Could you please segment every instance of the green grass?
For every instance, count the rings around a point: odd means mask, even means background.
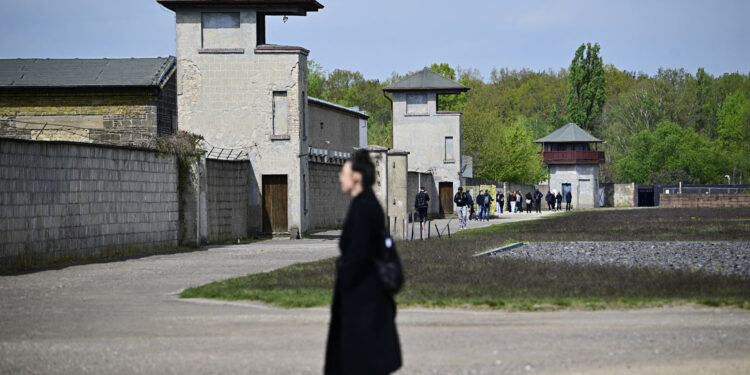
[[[690,303],[708,306],[728,306],[750,309],[750,279],[688,271],[647,268],[630,268],[612,265],[572,264],[509,258],[471,257],[473,253],[515,242],[539,241],[620,240],[714,240],[743,241],[750,240],[749,209],[660,209],[656,210],[585,211],[555,215],[536,221],[504,224],[463,232],[451,239],[405,242],[398,243],[407,282],[397,299],[400,306],[455,307],[533,311],[540,310],[624,308],[638,308]],[[270,272],[231,279],[185,290],[180,297],[260,301],[286,307],[324,306],[330,304],[334,275],[334,258],[295,265]]]

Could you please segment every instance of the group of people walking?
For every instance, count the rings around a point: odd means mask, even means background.
[[[496,213],[503,214],[505,209],[509,213],[535,212],[541,214],[543,198],[547,202],[549,211],[562,211],[563,195],[555,190],[548,192],[546,196],[537,189],[524,195],[521,191],[508,192],[507,197],[499,189],[495,193],[494,199],[488,190],[480,190],[475,199],[469,191],[464,191],[463,187],[459,187],[453,200],[457,207],[460,229],[466,228],[467,222],[471,220],[490,220],[491,207],[494,201]],[[422,186],[415,200],[415,209],[418,213],[420,222],[425,222],[427,215],[427,209],[429,197]],[[565,198],[567,211],[571,210],[572,193],[567,192]]]
[[[563,195],[559,192],[553,190],[547,193],[545,199],[548,205],[548,211],[561,211],[562,207]],[[571,200],[572,202],[572,194],[569,190],[565,195],[566,207],[565,211],[570,211],[572,208]]]
[[[489,221],[492,202],[497,200],[490,195],[489,190],[480,191],[476,198],[476,203],[479,212],[475,216],[474,207],[474,200],[470,193],[463,190],[463,187],[459,187],[457,192],[454,196],[454,203],[456,204],[458,211],[459,227],[462,229],[466,228],[467,222],[469,220],[485,220]],[[501,196],[501,194],[495,197]]]
[[[534,209],[537,213],[541,213],[541,200],[543,196],[536,188],[534,192],[527,192],[524,197],[521,191],[508,192],[507,197],[507,209],[509,213],[515,213],[526,212],[531,214]]]

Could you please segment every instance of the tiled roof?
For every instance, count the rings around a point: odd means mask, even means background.
[[[146,58],[102,59],[0,59],[0,87],[110,87],[160,87],[173,71],[175,63],[175,57]]]
[[[574,142],[596,143],[603,141],[592,136],[574,123],[569,123],[546,136],[535,141],[537,143],[551,143]]]
[[[414,73],[395,83],[384,88],[384,91],[432,91],[455,92],[469,91],[469,88],[447,78],[427,68],[424,69],[424,70]]]

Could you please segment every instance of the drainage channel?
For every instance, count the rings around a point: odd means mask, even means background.
[[[514,243],[501,247],[485,251],[481,253],[475,254],[473,255],[474,257],[488,255],[492,255],[492,254],[500,252],[505,251],[524,245],[524,243],[522,242],[516,242],[518,243]]]

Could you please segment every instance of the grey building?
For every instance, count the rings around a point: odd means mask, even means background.
[[[592,208],[598,206],[599,186],[599,165],[605,161],[604,151],[598,151],[598,144],[604,141],[592,136],[572,122],[534,142],[542,144],[543,161],[548,166],[549,172],[548,187],[550,191],[555,190],[562,193],[564,202],[567,203],[565,196],[567,192],[571,192],[573,207]]]
[[[408,152],[408,164],[409,172],[431,174],[434,187],[427,190],[437,192],[437,197],[433,196],[430,212],[448,215],[454,212],[453,194],[461,184],[462,170],[461,112],[438,111],[438,105],[441,95],[458,94],[470,89],[428,69],[424,69],[386,87],[384,91],[392,94],[392,148]],[[417,194],[416,187],[412,187],[408,194]]]
[[[159,135],[172,134],[176,129],[177,112],[175,66],[176,62],[174,57],[105,59],[0,59],[0,136],[37,140],[57,140],[122,145],[149,145]]]
[[[177,43],[177,97],[180,129],[202,135],[207,143],[218,149],[241,150],[248,155],[251,171],[249,209],[253,214],[249,224],[259,233],[288,234],[294,237],[314,229],[334,227],[342,222],[347,199],[338,190],[336,177],[341,165],[366,136],[366,113],[307,96],[307,57],[310,51],[298,46],[283,46],[267,43],[266,22],[270,17],[303,16],[324,8],[315,0],[157,0],[161,5],[175,12]]]

